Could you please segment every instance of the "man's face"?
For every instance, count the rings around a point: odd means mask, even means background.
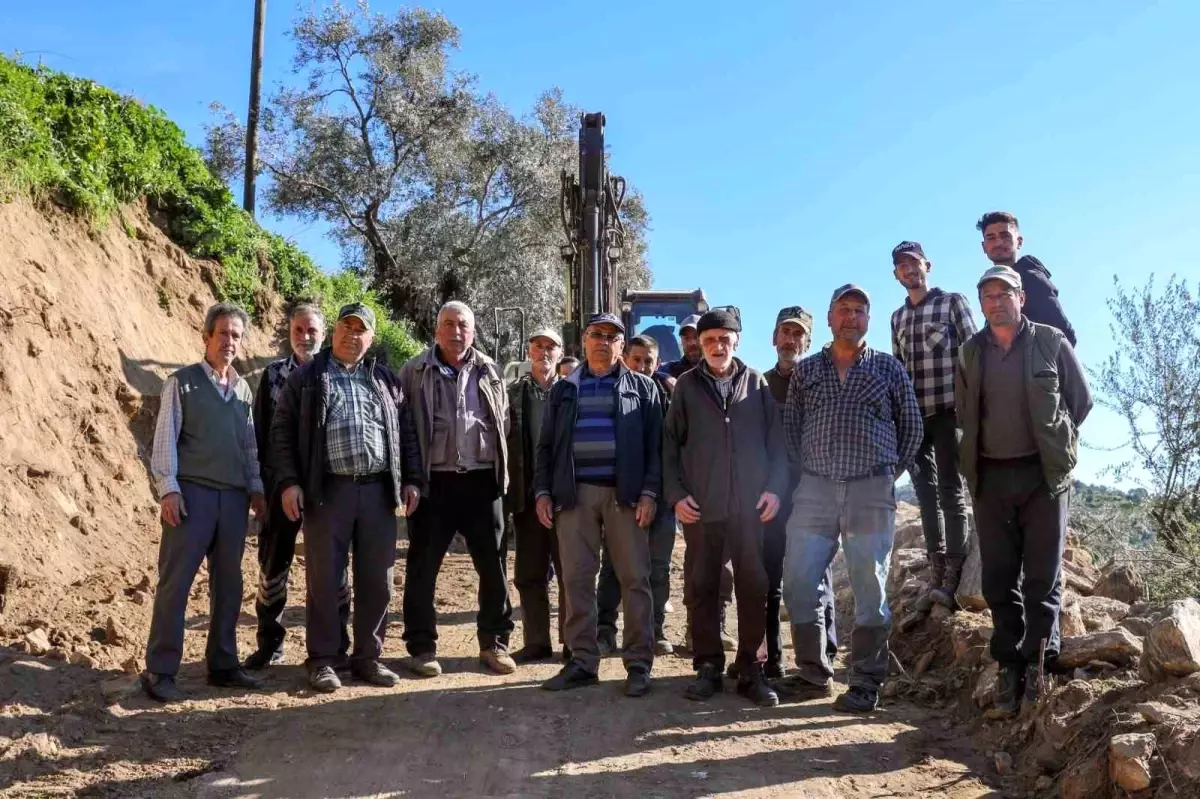
[[[473,345],[475,333],[473,317],[457,309],[450,308],[442,311],[438,317],[435,338],[438,345],[447,356],[456,361],[462,358],[467,350]]]
[[[227,369],[237,357],[245,332],[242,320],[235,316],[222,316],[216,320],[212,334],[205,333],[202,337],[205,345],[206,359],[215,369]]]
[[[314,354],[319,351],[325,336],[325,330],[322,318],[317,314],[305,310],[293,317],[289,326],[289,337],[292,350],[297,360],[304,362],[310,361]]]
[[[840,340],[857,345],[865,338],[868,329],[869,317],[869,307],[864,299],[859,295],[852,293],[843,297],[833,304],[828,315],[829,324],[835,340]]]
[[[528,349],[528,356],[535,369],[542,368],[544,374],[552,373],[562,356],[562,348],[551,339],[543,336],[537,336],[530,341]]]
[[[808,332],[802,325],[791,321],[785,321],[776,328],[773,338],[773,342],[780,362],[794,362],[808,350],[810,339]]]
[[[698,362],[701,357],[701,348],[697,331],[693,328],[688,327],[681,331],[680,336],[683,353],[686,360],[690,362]]]
[[[711,370],[718,372],[724,372],[730,367],[738,344],[738,334],[730,330],[719,328],[705,331],[699,335],[699,339],[704,358]]]
[[[558,372],[560,377],[565,377],[571,373],[578,365],[578,361],[574,359],[561,361],[558,365]]]
[[[932,265],[918,256],[907,253],[900,253],[894,259],[894,275],[900,284],[909,290],[919,289],[927,289],[928,282],[927,277]]]
[[[623,350],[623,335],[611,324],[603,323],[587,327],[584,337],[584,347],[586,360],[592,369],[607,369],[616,364],[620,357]]]
[[[373,331],[369,330],[361,319],[356,316],[347,316],[336,323],[334,328],[333,335],[332,353],[338,360],[348,364],[357,364],[363,358],[373,342]]]
[[[995,264],[1011,265],[1015,263],[1016,257],[1023,243],[1023,239],[1015,225],[1002,222],[998,222],[986,226],[983,235],[982,248],[988,258]]]
[[[981,309],[991,327],[1010,327],[1020,323],[1025,297],[1024,292],[1015,288],[1001,280],[989,280],[980,290]]]
[[[630,346],[625,353],[624,359],[627,367],[633,371],[641,373],[648,376],[652,376],[657,366],[657,354],[652,352],[646,347],[634,344]]]

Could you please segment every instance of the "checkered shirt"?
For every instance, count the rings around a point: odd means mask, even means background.
[[[934,287],[916,307],[907,298],[904,305],[894,312],[891,319],[893,353],[904,365],[911,378],[923,414],[927,417],[943,411],[954,409],[955,372],[960,346],[977,332],[967,299],[961,294],[944,292]]]
[[[791,462],[805,471],[836,480],[863,477],[880,468],[894,468],[896,473],[907,470],[918,450],[923,436],[923,418],[910,382],[901,364],[891,355],[866,347],[847,373],[845,384],[841,383],[828,344],[822,351],[799,362],[789,383],[787,401],[784,407],[784,429]]]
[[[267,365],[265,372],[268,387],[271,398],[272,406],[278,405],[279,398],[291,373],[300,366],[293,355],[273,362]]]
[[[382,401],[373,383],[370,367],[361,361],[353,370],[344,367],[335,359],[331,358],[324,376],[326,395],[326,458],[329,471],[341,475],[365,475],[383,472],[389,468],[386,430]]]

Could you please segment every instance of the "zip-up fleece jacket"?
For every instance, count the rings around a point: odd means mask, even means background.
[[[1014,268],[1021,276],[1026,299],[1023,313],[1030,321],[1056,328],[1061,331],[1073,348],[1077,345],[1076,332],[1067,319],[1058,297],[1058,291],[1051,279],[1051,275],[1046,267],[1036,257],[1025,255],[1017,261]]]
[[[703,523],[728,520],[734,513],[754,508],[764,490],[772,492],[783,501],[789,489],[789,466],[780,413],[764,376],[736,358],[732,394],[726,406],[702,365],[679,377],[663,431],[664,497],[671,506],[691,495],[699,506]]]

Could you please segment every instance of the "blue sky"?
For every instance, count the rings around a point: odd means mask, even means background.
[[[818,345],[829,338],[819,323],[832,288],[852,279],[873,294],[872,345],[888,348],[888,315],[904,298],[890,271],[889,250],[902,239],[919,239],[934,263],[933,283],[971,295],[975,279],[986,265],[973,223],[984,210],[1009,209],[1021,218],[1027,251],[1047,263],[1081,339],[1080,357],[1097,367],[1119,342],[1108,329],[1112,276],[1140,284],[1153,272],[1200,278],[1191,239],[1200,213],[1200,65],[1200,4],[1192,2],[852,2],[833,4],[771,0],[739,4],[707,2],[490,2],[454,0],[436,6],[462,29],[462,48],[454,63],[515,109],[527,109],[540,91],[557,84],[574,104],[606,112],[614,169],[644,192],[653,220],[650,252],[657,287],[706,289],[711,302],[741,306],[747,328],[741,355],[763,369],[771,363],[770,330],[777,307],[798,302],[818,311]],[[96,80],[164,109],[198,145],[213,99],[244,115],[252,0],[181,3],[75,0],[36,4],[5,0],[0,50]],[[287,80],[292,46],[285,34],[298,5],[273,0],[268,4],[267,85]],[[268,219],[332,268],[339,256],[318,227]],[[1110,446],[1123,440],[1119,419],[1099,410],[1084,428],[1084,440]],[[1086,451],[1079,476],[1091,480],[1114,455]],[[397,2],[376,0],[375,10],[392,10]]]

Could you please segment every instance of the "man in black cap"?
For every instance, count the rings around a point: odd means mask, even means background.
[[[763,561],[763,524],[774,519],[789,481],[786,447],[781,434],[779,413],[763,376],[734,357],[741,330],[740,318],[730,308],[706,311],[697,324],[704,361],[680,377],[676,385],[663,437],[664,493],[680,521],[692,529],[687,546],[697,548],[693,577],[695,601],[692,616],[695,680],[686,691],[687,698],[705,700],[721,690],[725,657],[720,635],[720,578],[726,552],[732,558],[738,606],[737,692],[761,707],[778,705],[778,696],[766,681],[758,651],[764,637],[767,576]]]
[[[924,418],[924,435],[910,475],[920,506],[923,531],[931,575],[926,592],[918,600],[917,609],[927,613],[936,602],[950,609],[957,608],[955,596],[968,550],[968,535],[965,490],[958,463],[958,439],[954,387],[960,347],[977,332],[967,299],[962,294],[948,293],[929,285],[928,277],[933,267],[918,242],[903,241],[892,250],[893,274],[908,293],[905,302],[891,316],[892,350],[910,375]]]
[[[679,333],[683,354],[680,359],[662,364],[659,369],[674,381],[679,378],[682,374],[698,365],[702,358],[697,327],[700,315],[694,314],[689,316],[680,324]]]
[[[596,582],[602,543],[608,546],[621,587],[625,619],[623,657],[627,672],[625,694],[638,697],[648,692],[653,658],[654,609],[650,581],[651,564],[647,529],[654,518],[661,489],[662,414],[657,389],[650,379],[627,368],[621,360],[625,330],[620,318],[612,314],[596,314],[589,318],[584,335],[585,363],[552,388],[539,438],[535,477],[536,507],[539,519],[547,529],[557,522],[565,593],[567,642],[573,658],[557,675],[543,684],[545,690],[560,691],[596,683],[600,656],[597,634]]]

